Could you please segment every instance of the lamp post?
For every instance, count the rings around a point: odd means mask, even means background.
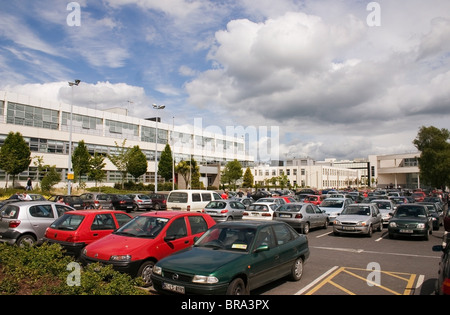
[[[156,122],[155,145],[155,185],[154,192],[157,193],[157,178],[158,164],[157,155],[158,137],[158,114],[155,120]],[[165,105],[160,105],[152,104],[153,108],[157,110],[161,110],[165,108]]]
[[[72,89],[72,96],[71,107],[70,116],[69,137],[69,150],[68,155],[69,153],[68,164],[68,172],[67,176],[68,182],[68,195],[71,195],[71,182],[74,178],[74,176],[72,168],[72,133],[73,113],[73,86],[77,86],[79,85],[81,81],[80,80],[76,80],[73,82],[68,82],[69,85]]]

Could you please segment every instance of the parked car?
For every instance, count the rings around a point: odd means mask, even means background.
[[[160,193],[150,193],[149,196],[152,201],[152,208],[155,210],[163,210],[167,209],[167,198],[168,194]]]
[[[105,209],[122,210],[123,210],[127,212],[131,212],[134,208],[134,204],[133,199],[126,195],[120,194],[108,194],[109,196],[110,203],[111,205]]]
[[[0,218],[0,241],[11,245],[16,244],[20,246],[27,244],[31,245],[37,243],[42,243],[46,228],[56,219],[61,216],[66,212],[76,210],[64,204],[60,204],[49,201],[21,201],[7,204],[1,209]]]
[[[258,189],[258,190],[251,195],[252,199],[256,201],[257,201],[261,198],[271,197],[271,193],[265,190]]]
[[[80,195],[80,197],[83,201],[85,203],[85,207],[91,209],[96,209],[101,208],[106,209],[110,209],[111,205],[111,203],[109,195],[105,193],[97,192],[90,192],[88,193],[84,193]]]
[[[170,192],[167,198],[167,209],[173,210],[177,210],[194,211],[201,212],[204,207],[212,200],[221,200],[222,198],[218,193],[213,191],[207,190],[175,190]]]
[[[391,197],[387,197],[394,202],[395,207],[400,204],[408,203],[409,202],[407,197],[405,196],[389,196]]]
[[[235,295],[248,294],[254,289],[289,275],[295,281],[299,281],[302,277],[305,263],[310,255],[307,237],[298,233],[286,223],[278,221],[234,221],[219,223],[210,229],[188,250],[176,253],[161,260],[154,266],[151,278],[155,289],[160,293],[205,294]]]
[[[303,200],[303,202],[311,203],[315,205],[320,205],[320,203],[324,200],[326,196],[324,195],[307,195]]]
[[[314,228],[319,227],[327,228],[329,221],[328,215],[323,211],[319,209],[316,205],[309,203],[290,203],[281,206],[277,208],[273,215],[274,220],[282,221],[291,225],[294,229],[298,229],[304,234],[308,234],[310,229],[310,228]]]
[[[126,195],[132,199],[133,199],[133,203],[134,205],[133,210],[137,211],[142,209],[144,210],[148,210],[152,209],[153,205],[152,199],[151,199],[149,195],[143,194],[135,193]]]
[[[67,205],[77,210],[80,210],[85,209],[86,205],[80,197],[81,196],[71,195],[53,195],[55,196],[51,196],[48,200],[50,201],[57,202],[62,198],[62,202]]]
[[[65,249],[67,253],[79,257],[81,250],[87,245],[111,233],[132,219],[130,215],[118,210],[87,210],[83,211],[74,211],[67,212],[62,216],[55,220],[46,230],[44,240],[50,243],[58,243]]]
[[[278,196],[274,197],[267,197],[258,199],[258,202],[261,203],[275,203],[280,206],[287,203],[285,199]]]
[[[232,200],[236,200],[240,202],[246,206],[246,207],[251,204],[255,202],[253,199],[254,198],[248,197],[233,197]]]
[[[353,203],[353,200],[349,198],[325,198],[327,199],[323,200],[319,206],[320,209],[328,214],[330,223],[333,222],[336,217],[349,205]]]
[[[426,194],[425,193],[421,191],[422,192],[416,192],[412,193],[411,197],[416,201],[414,202],[419,202],[423,201],[426,196]]]
[[[134,277],[142,277],[146,286],[152,285],[150,277],[154,264],[161,259],[180,250],[187,248],[193,245],[195,237],[199,237],[216,223],[209,215],[203,213],[180,211],[160,211],[141,214],[111,234],[86,246],[83,250],[80,258],[83,263],[99,262],[103,264],[111,264],[115,270],[127,273]]]
[[[430,214],[434,219],[433,222],[433,230],[437,231],[443,223],[444,218],[442,208],[438,208],[437,204],[433,202],[417,202],[417,204],[421,204],[426,206],[427,207]]]
[[[273,216],[273,212],[280,206],[278,204],[271,202],[260,202],[258,201],[248,206],[246,210],[243,214],[243,219],[254,220],[272,220]]]
[[[226,200],[220,200],[210,201],[205,207],[202,212],[209,214],[216,222],[229,221],[238,219],[242,219],[243,214],[246,209],[245,205],[238,201],[233,199],[228,199]]]
[[[437,252],[442,252],[441,262],[440,260],[439,267],[438,276],[436,280],[435,291],[435,295],[450,295],[450,244],[449,239],[441,245],[435,245],[432,249]]]
[[[360,203],[350,205],[340,213],[333,223],[333,231],[334,235],[347,234],[365,234],[371,238],[374,228],[381,232],[383,228],[383,221],[382,216],[377,206],[372,203],[366,203],[364,204]]]
[[[30,194],[26,193],[26,195],[30,197],[32,201],[43,201],[48,200],[45,197],[40,194]],[[15,199],[24,200],[23,198],[23,194],[21,194],[17,193],[9,197],[9,199]]]
[[[396,236],[421,237],[428,240],[433,228],[432,218],[427,209],[426,206],[415,203],[409,203],[407,204],[399,205],[396,210],[391,219],[388,226],[389,238],[395,238]]]
[[[371,203],[375,204],[378,208],[382,216],[383,222],[383,224],[387,226],[391,217],[391,213],[395,212],[396,206],[391,199],[375,199],[370,202]]]

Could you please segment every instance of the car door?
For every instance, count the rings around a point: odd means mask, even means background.
[[[248,269],[250,281],[250,290],[270,282],[277,278],[279,259],[279,249],[275,242],[274,232],[270,226],[267,226],[260,229],[255,238],[252,256],[252,262]]]
[[[160,244],[158,245],[165,256],[169,255],[187,247],[193,244],[193,241],[188,233],[187,225],[186,220],[186,216],[183,216],[170,221],[167,225],[166,231],[164,235]]]
[[[306,220],[310,222],[310,227],[316,227],[318,224],[318,216],[315,212],[312,204],[308,204],[306,207],[305,211],[306,215]]]
[[[45,231],[57,217],[56,208],[53,208],[51,204],[42,204],[38,205],[33,205],[28,208],[27,215],[30,223],[37,237],[37,241],[41,241],[45,235]]]
[[[90,235],[91,240],[94,241],[112,233],[116,228],[116,226],[115,222],[111,213],[102,213],[100,214],[96,214],[93,219],[91,224],[89,233]]]
[[[230,207],[232,210],[232,215],[234,219],[242,219],[243,213],[245,209],[245,207],[242,203],[238,202],[230,202]]]

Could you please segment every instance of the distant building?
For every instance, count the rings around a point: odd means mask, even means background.
[[[201,179],[206,185],[219,185],[220,169],[217,165],[224,165],[229,161],[236,159],[246,166],[254,160],[245,153],[245,141],[240,137],[233,137],[223,134],[207,132],[193,128],[185,128],[161,122],[159,117],[152,119],[130,117],[125,109],[119,108],[104,111],[61,103],[56,103],[4,91],[0,91],[0,147],[9,132],[20,132],[30,147],[32,157],[43,156],[44,164],[55,165],[64,180],[58,185],[64,187],[67,183],[70,130],[72,130],[72,143],[74,149],[79,141],[84,140],[90,153],[113,154],[116,149],[116,142],[120,145],[125,138],[127,147],[138,145],[147,158],[148,164],[147,173],[141,177],[140,181],[146,184],[154,183],[155,177],[155,148],[158,160],[166,144],[169,143],[176,163],[194,158],[200,166]],[[109,160],[105,158],[107,175],[102,185],[111,185],[121,181],[121,174]],[[19,175],[17,182],[24,186],[28,176],[36,182],[37,168],[32,162],[29,169]],[[0,169],[0,185],[4,186],[7,179],[4,171]],[[88,187],[93,186],[94,182],[84,177]],[[130,175],[126,180],[133,180]],[[156,138],[156,129],[159,134]]]

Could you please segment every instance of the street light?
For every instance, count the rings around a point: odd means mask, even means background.
[[[73,86],[77,86],[79,85],[81,81],[80,80],[76,80],[73,82],[68,82],[69,86],[72,87],[72,96],[71,107],[70,116],[69,137],[69,149],[68,168],[68,172],[67,176],[68,182],[68,195],[71,195],[71,182],[74,178],[74,176],[72,168],[72,132],[73,112]]]
[[[155,185],[154,192],[157,193],[157,178],[158,164],[157,155],[158,137],[158,117],[157,116],[155,120],[156,122],[155,144]],[[165,105],[159,105],[153,104],[153,109],[159,110],[163,110],[165,107]]]

